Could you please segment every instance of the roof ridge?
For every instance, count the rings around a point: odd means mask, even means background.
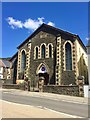
[[[80,38],[79,35],[71,33],[72,32],[68,32],[59,28],[52,26],[51,26],[47,24],[44,23],[36,29],[30,36],[29,34],[29,37],[25,40],[17,47],[18,49],[27,42],[28,42],[30,38],[32,38],[37,31],[42,27],[44,26],[45,27],[49,28],[58,32],[61,32],[62,34],[65,33],[68,35],[69,35],[75,38],[75,37],[78,38],[78,39],[84,48],[86,52],[85,44],[84,46],[84,44]]]
[[[66,31],[56,27],[43,23],[42,25],[45,25],[49,27],[60,31],[65,32],[74,36],[78,35],[73,33],[72,33],[68,31]]]

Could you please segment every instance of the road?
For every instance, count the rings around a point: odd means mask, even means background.
[[[83,117],[87,117],[88,115],[88,106],[85,104],[79,104],[73,103],[62,101],[58,101],[45,98],[36,97],[28,96],[27,97],[25,96],[13,94],[11,94],[7,92],[8,93],[4,92],[3,91],[2,98],[2,99],[8,101],[12,102],[17,103],[28,105],[37,106],[41,106],[43,109],[44,107],[47,108],[60,112],[66,113],[72,115],[80,116]]]
[[[59,101],[51,99],[38,97],[32,96],[26,96],[18,94],[12,94],[9,92],[7,92],[3,91],[2,94],[2,98],[3,100],[15,103],[17,103],[26,105],[37,106],[35,107],[40,106],[42,108],[46,108],[56,111],[61,112],[72,115],[83,117],[86,117],[84,118],[88,117],[88,105],[86,104],[82,104],[70,102],[63,101],[59,100]]]

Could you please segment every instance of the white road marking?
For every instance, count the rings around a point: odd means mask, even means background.
[[[68,116],[74,118],[83,118],[83,117],[72,115],[65,113],[59,112],[48,108],[44,107],[45,109],[56,113]]]
[[[78,102],[74,101],[64,100],[61,100],[61,101],[72,103],[84,104],[88,104],[84,102],[81,102],[81,103],[77,101]],[[59,100],[59,101],[60,101],[60,100]]]
[[[6,102],[6,103],[20,106],[33,107],[33,108],[37,107],[38,108],[47,110],[55,113],[60,114],[73,118],[83,118],[83,117],[72,115],[65,113],[56,111],[42,106],[35,106],[22,104],[10,102],[8,101],[2,100],[0,101]]]
[[[3,92],[5,93],[9,93],[11,92],[5,91]]]

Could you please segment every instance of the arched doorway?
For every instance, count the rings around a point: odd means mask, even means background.
[[[47,66],[44,64],[40,64],[38,68],[37,69],[36,73],[38,76],[38,88],[42,88],[44,84],[45,85],[48,85],[49,83],[49,72]]]
[[[39,76],[39,80],[44,80],[44,85],[47,85],[49,82],[49,74],[47,73],[39,73],[38,76]]]

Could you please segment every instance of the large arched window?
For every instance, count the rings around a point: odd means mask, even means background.
[[[38,59],[38,47],[36,47],[36,59]]]
[[[72,54],[71,45],[68,41],[65,46],[66,59],[66,70],[72,70]]]
[[[42,58],[45,58],[45,45],[42,45],[42,51],[41,49],[42,53]]]
[[[53,46],[49,45],[49,56],[51,59],[52,55],[52,47]]]
[[[22,53],[21,66],[21,71],[24,71],[26,66],[26,58],[25,51],[23,49]]]

